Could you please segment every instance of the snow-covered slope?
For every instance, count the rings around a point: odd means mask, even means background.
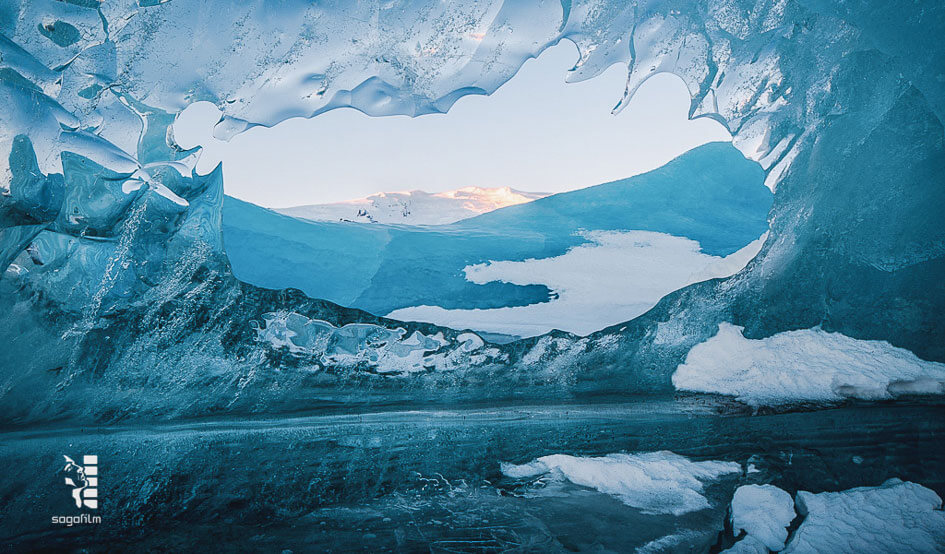
[[[277,212],[287,215],[317,221],[341,221],[420,225],[442,225],[452,223],[505,207],[524,203],[548,196],[550,193],[518,191],[509,187],[485,188],[471,186],[444,192],[432,193],[418,190],[397,192],[383,192],[359,199],[344,202],[308,205],[278,209]]]

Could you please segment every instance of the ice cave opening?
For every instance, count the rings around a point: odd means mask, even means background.
[[[546,1],[224,2],[201,0],[0,0],[0,461],[1,541],[21,550],[521,551],[766,552],[945,550],[945,339],[945,4],[939,0],[576,0]],[[685,126],[717,121],[732,139],[692,146],[641,172],[578,183],[567,173],[609,148],[577,132],[547,135],[588,156],[553,155],[532,161],[534,174],[568,183],[574,190],[521,189],[488,199],[444,182],[432,209],[404,210],[402,201],[335,204],[373,191],[316,200],[287,215],[223,194],[282,177],[286,162],[240,170],[268,146],[236,147],[295,125],[319,126],[357,110],[373,125],[433,122],[500,99],[542,54],[575,45],[565,79],[576,84],[619,76],[618,118],[631,115],[634,99],[668,73],[684,82]],[[364,155],[350,175],[356,184],[396,173],[363,138],[364,149],[324,149],[325,156]],[[189,109],[211,105],[214,138],[192,141],[175,125]],[[291,206],[260,186],[239,193],[270,209]],[[532,108],[565,118],[577,109],[533,94]],[[606,289],[589,308],[567,293],[593,285]],[[485,138],[497,160],[528,150]],[[233,163],[201,159],[198,143]],[[391,221],[425,213],[423,225]]]
[[[105,411],[132,414],[167,411],[165,386],[182,389],[177,410],[197,414],[220,402],[237,411],[285,401],[288,381],[319,390],[389,375],[377,385],[422,396],[444,386],[461,396],[590,392],[675,390],[673,374],[716,341],[745,341],[745,353],[770,340],[790,345],[797,338],[829,344],[835,334],[858,341],[850,350],[886,349],[898,359],[931,363],[945,361],[942,276],[942,146],[943,52],[934,38],[942,26],[941,7],[927,6],[913,19],[898,21],[891,3],[864,10],[815,2],[709,3],[488,3],[401,10],[392,5],[304,6],[279,11],[245,4],[222,16],[212,5],[179,0],[155,5],[26,2],[0,12],[3,27],[1,156],[3,293],[7,367],[24,367],[9,389],[15,420],[86,412],[75,403],[36,397],[37,382],[59,382],[64,395],[79,394],[76,380],[97,379]],[[678,193],[669,206],[640,201],[641,232],[686,237],[723,261],[768,232],[744,270],[726,262],[697,279],[681,279],[675,292],[642,290],[641,315],[604,327],[576,316],[572,327],[476,319],[486,311],[554,306],[554,287],[521,276],[546,270],[571,279],[548,259],[568,267],[588,265],[596,249],[664,248],[688,257],[692,243],[662,244],[662,237],[601,234],[613,215],[617,187],[584,189],[503,209],[520,221],[542,220],[568,237],[542,241],[538,256],[507,241],[477,261],[452,260],[450,286],[433,290],[425,277],[403,278],[435,249],[429,237],[368,228],[341,257],[330,240],[314,244],[320,290],[308,295],[275,282],[255,287],[227,257],[223,170],[197,172],[198,152],[175,141],[174,120],[191,104],[208,101],[224,113],[213,133],[222,140],[294,118],[324,118],[347,106],[372,117],[446,114],[465,97],[494,94],[531,59],[564,40],[577,45],[578,58],[567,80],[585,81],[618,66],[627,68],[620,109],[656,74],[671,73],[682,79],[690,98],[688,116],[713,118],[730,130],[736,150],[759,165],[766,188],[775,191],[765,227],[748,233],[728,220],[733,210],[702,209],[705,197]],[[524,234],[494,212],[455,223],[453,253],[480,247],[482,220]],[[706,160],[729,155],[710,143],[645,176],[655,181],[696,161],[736,173],[739,165]],[[575,235],[583,227],[566,196],[589,191],[599,196],[576,204],[603,206],[602,229]],[[109,373],[156,388],[122,408],[110,391]],[[933,370],[913,376],[911,362],[879,377],[881,383],[911,374],[911,389],[938,387]],[[222,387],[214,400],[190,393],[185,384],[207,378]],[[284,264],[252,264],[246,266],[276,280],[293,276]],[[228,241],[251,246],[254,240],[279,253],[285,245],[249,232]],[[454,327],[477,327],[505,337],[528,337],[503,345]],[[377,267],[371,282],[345,274],[345,264]],[[410,302],[400,303],[375,280],[404,291]],[[600,265],[597,278],[619,280],[619,269]],[[861,391],[857,384],[841,383],[831,393]],[[227,376],[254,375],[241,386]],[[286,374],[256,368],[296,368]],[[479,386],[451,386],[459,378]]]
[[[269,289],[297,288],[306,294],[398,320],[424,322],[476,333],[491,341],[506,342],[559,330],[584,335],[635,318],[651,308],[664,296],[691,283],[735,274],[755,256],[764,240],[772,197],[759,167],[730,146],[731,134],[713,118],[689,118],[689,93],[683,81],[669,72],[656,75],[641,86],[631,101],[615,109],[626,89],[626,64],[616,63],[592,79],[568,84],[563,77],[581,59],[573,41],[565,40],[524,63],[516,75],[491,95],[462,97],[444,114],[372,117],[350,108],[332,110],[309,119],[297,118],[269,127],[257,126],[225,142],[212,136],[223,113],[207,101],[192,104],[174,119],[173,137],[182,148],[202,148],[195,171],[205,174],[222,163],[224,184],[223,244],[236,278]]]

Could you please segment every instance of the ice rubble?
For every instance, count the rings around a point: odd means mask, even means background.
[[[695,462],[669,451],[633,454],[618,453],[594,458],[557,454],[541,457],[529,463],[518,465],[502,462],[501,467],[502,474],[515,479],[536,479],[566,480],[574,484],[595,489],[645,513],[679,515],[711,507],[703,493],[705,484],[724,476],[740,472],[742,467],[736,462],[712,461]]]
[[[745,338],[741,327],[722,322],[716,335],[691,349],[685,360],[672,375],[673,385],[679,390],[729,395],[752,405],[774,405],[801,402],[834,402],[849,398],[876,400],[892,398],[902,394],[942,394],[945,389],[945,364],[921,360],[909,351],[892,346],[888,342],[860,340],[818,329],[808,329],[779,333],[764,339]]]
[[[862,487],[836,492],[812,493],[800,490],[796,499],[797,509],[804,519],[789,541],[783,552],[787,554],[817,552],[847,553],[882,552],[910,552],[915,553],[938,552],[945,550],[945,514],[942,510],[942,499],[933,491],[918,484],[891,479],[877,487]]]
[[[772,485],[744,485],[736,489],[731,504],[731,520],[734,534],[738,536],[744,531],[747,535],[738,542],[748,542],[739,549],[755,548],[756,543],[760,544],[763,552],[783,550],[788,537],[787,528],[795,517],[794,503],[789,493]]]
[[[487,362],[506,362],[508,357],[496,348],[484,348],[484,340],[472,333],[462,333],[455,337],[455,341],[445,338],[442,332],[429,336],[416,330],[409,334],[402,328],[390,329],[376,324],[352,323],[338,327],[326,321],[309,318],[299,313],[284,312],[263,314],[263,323],[256,328],[257,340],[265,342],[277,349],[282,348],[318,361],[320,367],[343,368],[364,368],[383,374],[397,373],[401,374],[421,371],[453,369],[464,364],[481,364]]]

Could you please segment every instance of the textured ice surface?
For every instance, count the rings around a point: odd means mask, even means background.
[[[343,368],[360,366],[382,374],[414,372],[435,369],[453,369],[464,364],[475,364],[487,361],[507,361],[496,348],[484,348],[484,341],[473,333],[458,334],[454,341],[445,339],[442,332],[429,337],[417,330],[409,334],[402,328],[391,329],[375,324],[353,323],[337,327],[326,321],[310,319],[297,313],[283,312],[263,314],[263,324],[257,330],[257,338],[278,349],[284,348],[293,353],[304,354],[317,360],[321,367]]]
[[[385,316],[398,320],[426,322],[457,329],[468,329],[524,337],[536,336],[557,329],[583,335],[634,318],[650,309],[666,294],[695,282],[732,275],[743,268],[758,253],[766,235],[724,258],[701,253],[699,243],[685,238],[647,231],[615,232],[582,232],[589,242],[572,248],[560,256],[516,262],[496,261],[468,266],[464,270],[467,280],[479,284],[494,282],[547,286],[555,295],[550,301],[526,306],[488,309],[450,310],[436,306],[420,306],[396,310]]]
[[[783,490],[772,485],[745,485],[736,489],[731,505],[731,521],[736,537],[744,531],[747,535],[740,542],[748,542],[738,547],[745,551],[749,548],[754,548],[757,541],[767,550],[778,551],[783,549],[788,536],[787,528],[795,517],[794,502],[790,494]]]
[[[495,188],[484,188],[471,186],[449,191],[432,193],[417,190],[401,192],[383,192],[360,199],[344,202],[290,207],[275,210],[285,215],[319,221],[350,221],[354,222],[420,225],[442,225],[452,223],[504,207],[524,203],[548,196],[550,193],[519,191],[509,187]]]
[[[611,454],[603,457],[591,458],[559,454],[544,456],[526,464],[516,465],[502,462],[501,467],[503,475],[517,479],[566,480],[574,484],[595,489],[645,513],[679,515],[711,507],[703,493],[705,484],[716,480],[725,475],[741,472],[739,463],[719,461],[707,461],[695,462],[672,452],[662,451],[636,454]]]
[[[924,553],[945,551],[945,514],[942,510],[942,500],[934,491],[912,482],[891,479],[877,487],[862,487],[836,492],[813,493],[802,491],[798,492],[796,502],[799,513],[805,518],[791,538],[783,552],[790,554],[816,552],[849,553],[895,552]]]
[[[831,402],[849,398],[877,400],[890,398],[903,394],[942,394],[945,389],[945,364],[921,360],[909,351],[895,347],[884,341],[869,341],[853,339],[840,333],[829,333],[817,328],[785,332],[763,339],[749,339],[744,337],[742,328],[723,322],[714,337],[694,347],[672,377],[673,384],[679,390],[725,394],[754,405],[772,405],[796,402]]]

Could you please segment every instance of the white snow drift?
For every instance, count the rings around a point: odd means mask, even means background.
[[[421,321],[458,329],[469,329],[524,337],[535,336],[559,329],[582,335],[637,317],[651,308],[666,294],[695,282],[732,275],[744,267],[759,251],[767,234],[727,257],[710,256],[701,252],[699,243],[690,239],[649,231],[614,232],[609,230],[584,233],[589,243],[572,248],[561,256],[521,261],[495,261],[464,267],[467,280],[479,284],[497,281],[520,285],[543,284],[559,295],[553,301],[525,306],[490,309],[446,309],[435,306],[417,306],[392,311],[387,317],[404,321]]]
[[[722,322],[717,335],[691,349],[685,361],[673,374],[672,381],[677,390],[729,395],[752,405],[779,405],[800,402],[834,402],[849,398],[874,400],[891,398],[903,394],[942,394],[945,389],[945,364],[922,360],[907,350],[892,346],[888,342],[853,339],[842,334],[825,332],[817,328],[779,333],[767,338],[755,340],[745,338],[742,333],[743,328]]]
[[[558,454],[541,457],[527,464],[517,465],[502,462],[501,470],[504,475],[519,479],[543,477],[555,480],[565,480],[578,485],[595,489],[600,492],[614,497],[629,506],[640,509],[645,513],[679,515],[711,507],[709,501],[702,495],[705,482],[716,480],[725,475],[741,472],[741,466],[736,462],[714,461],[695,462],[669,451],[633,454],[618,453],[594,458]]]

